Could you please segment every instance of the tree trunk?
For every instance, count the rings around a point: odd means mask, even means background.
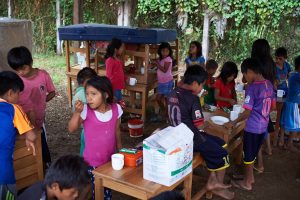
[[[202,50],[203,56],[205,59],[206,60],[208,59],[209,45],[209,37],[210,21],[210,15],[209,11],[205,11],[204,15],[203,30],[202,46]]]
[[[73,24],[78,24],[83,22],[83,0],[74,0],[73,9]]]
[[[118,25],[121,26],[130,26],[130,22],[132,11],[133,1],[129,0],[125,0],[125,1],[120,2],[118,9]]]
[[[56,34],[56,52],[59,56],[60,55],[62,54],[61,45],[61,41],[59,39],[58,29],[61,25],[61,21],[60,6],[60,0],[56,0],[56,31],[57,29]]]
[[[8,0],[7,4],[8,2],[8,18],[11,18],[12,14],[12,0]]]

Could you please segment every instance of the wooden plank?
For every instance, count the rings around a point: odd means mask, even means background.
[[[86,48],[82,48],[70,46],[69,49],[69,53],[74,53],[78,52],[81,53],[85,53],[86,50],[84,49]]]
[[[37,164],[33,164],[27,167],[22,168],[24,169],[16,170],[15,173],[16,179],[19,181],[21,179],[34,174],[37,174]]]
[[[142,190],[138,190],[137,188],[134,188],[128,185],[120,183],[107,179],[103,179],[102,182],[103,182],[103,186],[122,193],[127,195],[132,196],[139,199],[147,199],[147,194],[146,192]]]
[[[31,148],[29,152],[26,146],[23,147],[19,148],[20,149],[15,149],[13,157],[15,161],[16,160],[17,160],[26,156],[31,155],[32,155],[32,151]]]
[[[125,107],[125,112],[133,113],[142,115],[142,109],[139,109],[127,107],[126,109]]]
[[[127,50],[125,52],[126,55],[131,56],[143,58],[147,57],[146,56],[145,52],[141,51],[137,51]]]
[[[18,180],[16,184],[17,188],[17,190],[19,190],[29,186],[39,181],[40,181],[37,174],[33,174],[33,175],[25,177],[25,178]]]
[[[35,164],[37,163],[36,161],[36,157],[32,156],[34,155],[29,155],[24,157],[23,157],[14,161],[14,169],[15,171],[23,169],[25,167],[32,166],[30,165]]]

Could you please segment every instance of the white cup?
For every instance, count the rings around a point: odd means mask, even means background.
[[[198,92],[198,97],[201,97],[206,90],[204,89],[203,88],[200,92],[199,94]]]
[[[284,96],[285,92],[284,90],[277,90],[277,97],[282,98]]]
[[[141,74],[144,74],[145,72],[145,68],[143,67],[140,68]]]
[[[230,114],[230,120],[233,121],[237,119],[239,114],[237,111],[231,111]]]
[[[242,106],[237,104],[233,106],[233,111],[235,111],[239,113],[241,112]]]
[[[121,170],[123,168],[124,164],[124,155],[122,154],[116,153],[118,154],[113,154],[111,157],[112,168],[115,170]]]
[[[129,85],[133,86],[137,84],[137,79],[135,78],[130,78],[129,81]]]

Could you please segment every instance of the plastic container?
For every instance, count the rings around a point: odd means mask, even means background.
[[[144,122],[142,120],[138,119],[131,119],[128,121],[129,133],[130,133],[130,137],[139,137],[143,136],[143,128]]]
[[[135,167],[142,163],[143,161],[143,152],[140,150],[138,150],[137,153],[133,154],[131,153],[119,152],[119,153],[124,155],[124,160],[125,166],[130,167]]]

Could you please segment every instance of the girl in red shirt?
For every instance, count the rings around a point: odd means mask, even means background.
[[[117,38],[113,38],[111,42],[109,44],[107,48],[105,57],[106,59],[105,63],[106,69],[106,76],[110,79],[111,83],[112,83],[114,96],[116,101],[119,102],[122,100],[122,94],[121,90],[125,88],[125,84],[126,76],[125,78],[123,67],[124,69],[124,64],[120,57],[123,54],[125,46],[123,42]]]
[[[215,90],[214,94],[216,101],[218,107],[223,108],[231,108],[237,102],[235,88],[235,81],[233,81],[237,78],[238,70],[237,66],[234,62],[228,61],[229,62],[225,62],[221,70],[221,72],[218,78],[215,83]]]

